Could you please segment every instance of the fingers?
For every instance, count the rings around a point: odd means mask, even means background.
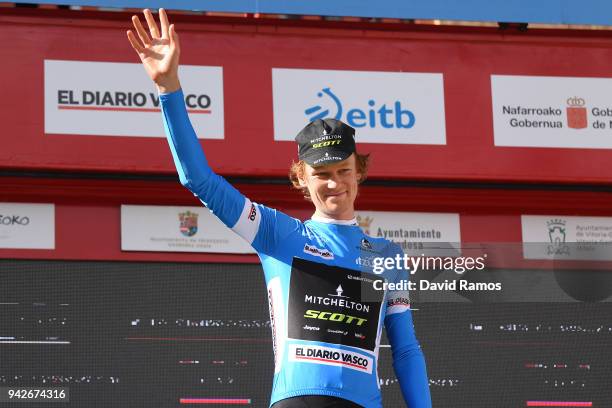
[[[161,28],[162,30],[162,38],[166,39],[169,38],[169,21],[166,12],[163,8],[160,8],[159,11]]]
[[[130,43],[135,51],[139,54],[143,53],[144,52],[144,48],[140,43],[134,34],[131,30],[127,30],[127,36]]]
[[[160,34],[156,23],[152,13],[149,9],[145,9],[144,11],[144,15],[150,32],[152,38],[157,39],[155,38],[160,38]]]
[[[178,34],[176,33],[174,24],[171,24],[169,28],[169,36],[171,45],[175,47],[176,49],[180,51],[180,47]]]
[[[151,44],[151,40],[150,39],[139,20],[138,16],[134,15],[133,17],[132,15],[132,21],[135,28],[140,39],[144,45],[145,46],[147,46]]]

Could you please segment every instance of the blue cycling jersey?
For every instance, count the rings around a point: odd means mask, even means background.
[[[268,295],[275,361],[272,395],[270,405],[280,400],[301,395],[326,395],[347,399],[368,408],[382,406],[377,370],[381,332],[384,323],[392,349],[393,363],[406,402],[410,408],[428,408],[431,404],[424,358],[414,332],[407,291],[378,290],[384,285],[374,285],[375,281],[397,282],[408,278],[406,270],[390,270],[377,275],[372,272],[372,260],[376,257],[392,257],[402,252],[398,246],[384,239],[366,236],[354,221],[327,221],[319,219],[302,222],[279,211],[252,202],[210,169],[187,115],[182,90],[160,96],[166,134],[181,183],[190,190],[224,223],[252,245],[262,261]]]

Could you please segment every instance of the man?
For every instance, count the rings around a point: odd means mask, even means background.
[[[406,271],[389,270],[380,275],[372,274],[371,266],[373,257],[393,257],[402,251],[396,244],[364,235],[355,222],[354,205],[359,183],[365,178],[366,159],[355,151],[354,129],[334,119],[318,120],[307,125],[297,136],[299,162],[294,165],[291,177],[295,186],[303,190],[316,207],[312,219],[304,223],[281,212],[253,203],[211,170],[188,118],[178,77],[179,39],[164,10],[160,9],[161,32],[150,10],[143,11],[149,30],[145,30],[136,15],[132,19],[136,32],[127,31],[128,39],[140,57],[145,69],[158,88],[166,133],[181,183],[191,191],[229,227],[251,244],[260,257],[265,273],[269,302],[275,360],[273,388],[270,404],[275,408],[298,407],[381,407],[382,403],[377,373],[379,345],[384,321],[392,348],[395,369],[405,401],[410,408],[431,407],[425,362],[414,333],[407,292],[393,292],[374,290],[374,280],[399,281],[407,276]]]

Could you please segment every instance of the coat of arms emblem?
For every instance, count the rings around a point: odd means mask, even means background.
[[[198,229],[198,214],[189,211],[179,213],[180,226],[180,230],[183,235],[188,237],[192,237],[197,233]]]

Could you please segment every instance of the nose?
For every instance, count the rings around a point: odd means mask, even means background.
[[[329,189],[333,189],[337,187],[338,184],[336,180],[333,177],[328,180],[328,187]]]

